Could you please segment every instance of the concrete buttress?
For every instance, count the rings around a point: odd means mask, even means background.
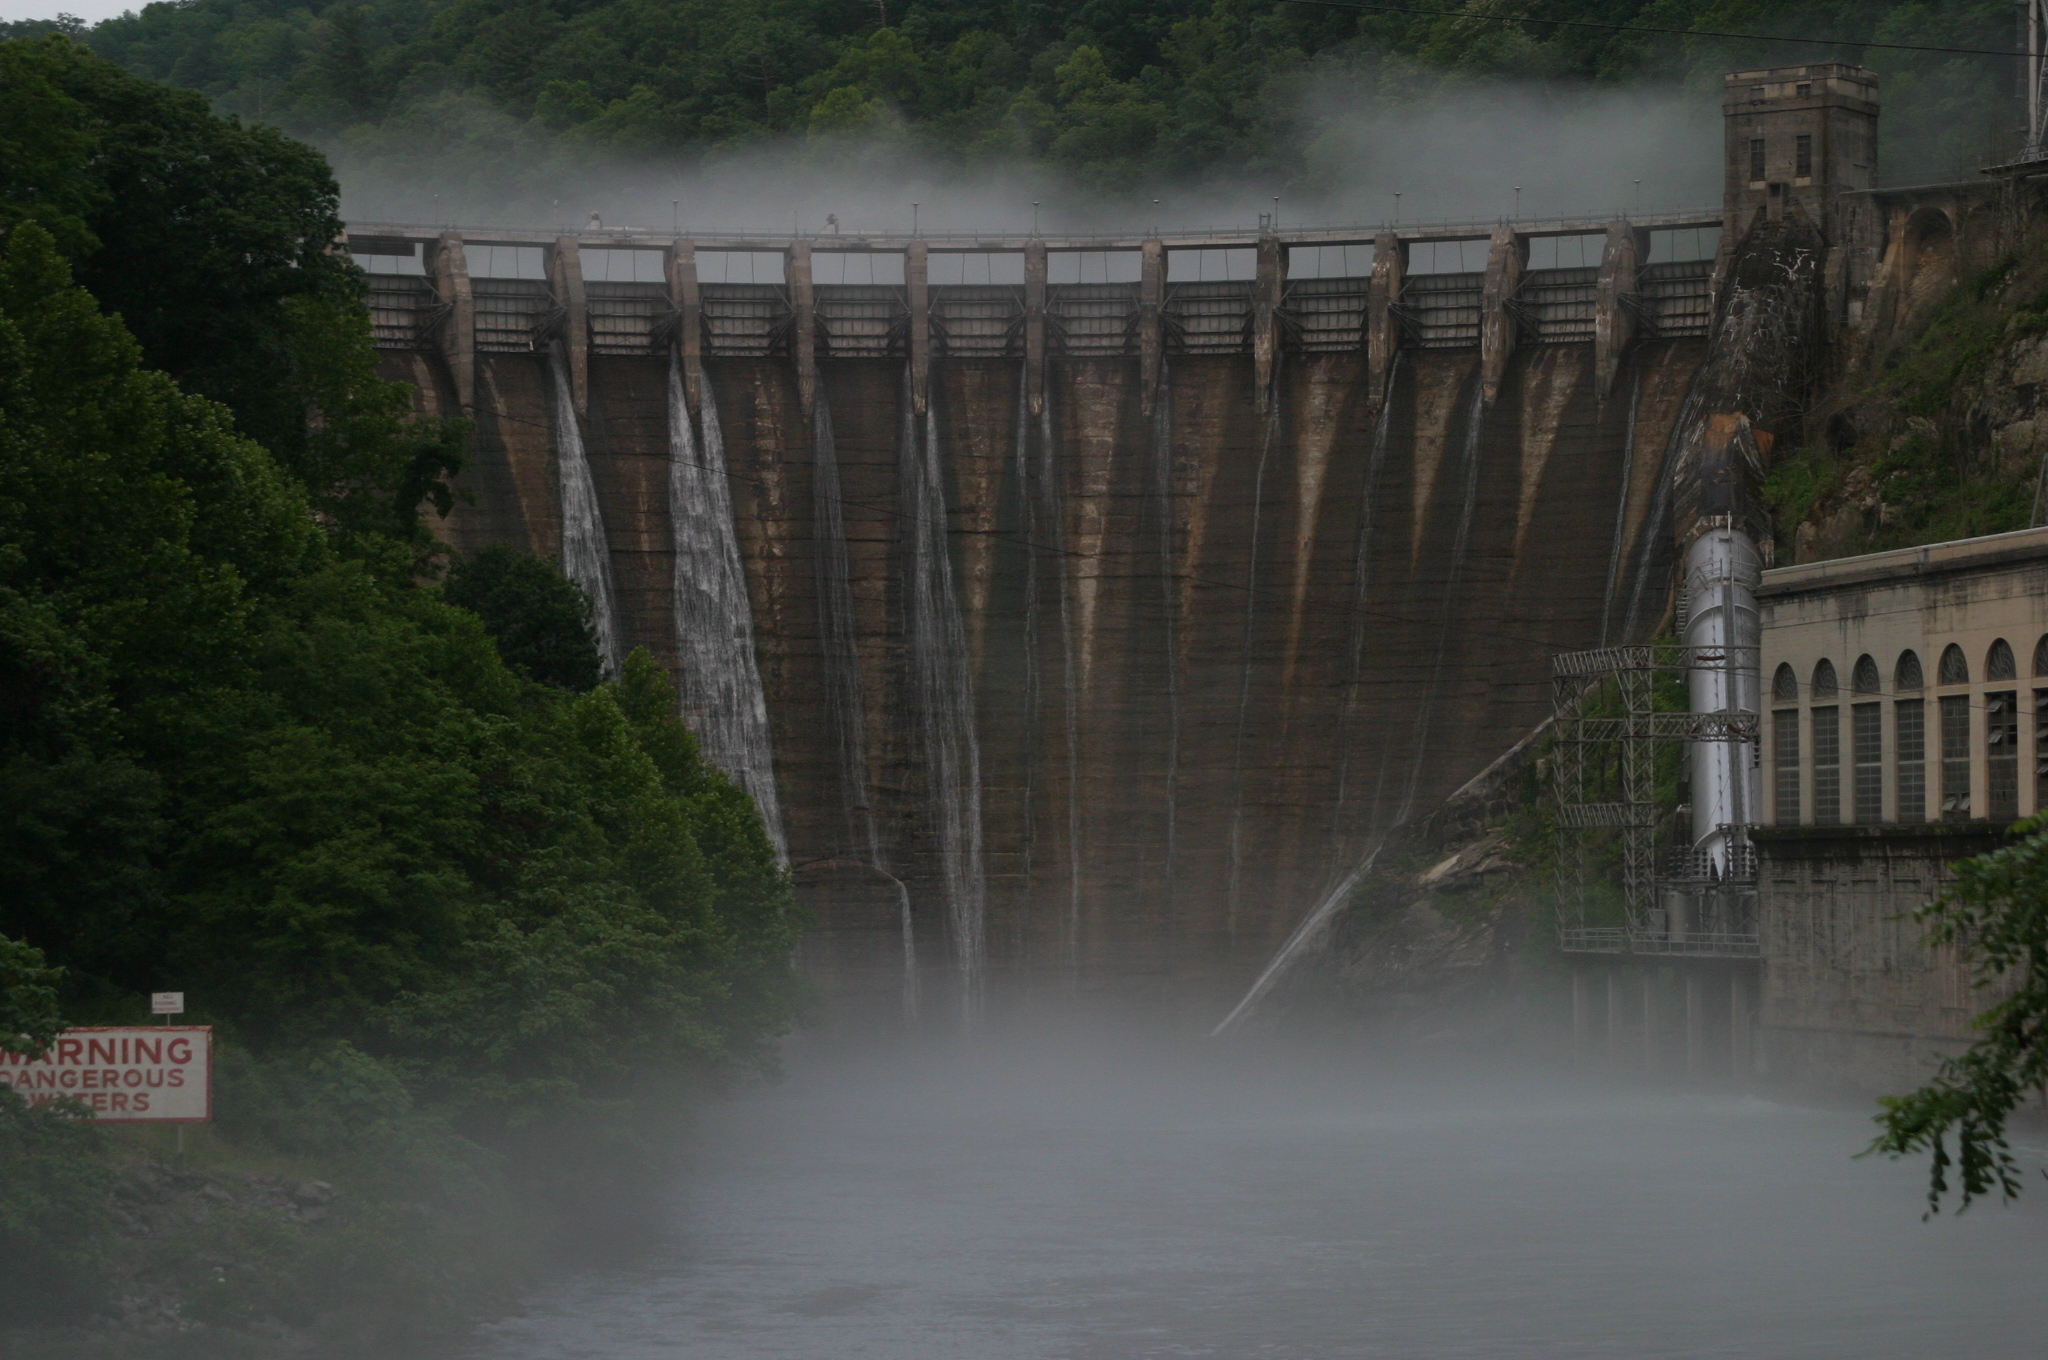
[[[1525,263],[1523,242],[1507,223],[1497,226],[1491,236],[1482,303],[1481,370],[1484,401],[1490,407],[1496,400],[1513,354],[1518,333],[1518,320],[1512,305],[1521,284]]]
[[[1141,401],[1143,412],[1148,416],[1153,413],[1162,378],[1164,350],[1163,315],[1166,274],[1166,254],[1163,242],[1150,238],[1142,244],[1140,305],[1138,316],[1141,369]]]
[[[787,248],[785,266],[793,319],[790,350],[796,373],[800,410],[807,418],[814,413],[818,381],[816,309],[811,246],[807,241],[795,241]]]
[[[433,250],[432,271],[438,301],[447,309],[437,335],[452,378],[459,405],[466,416],[476,410],[476,357],[475,304],[461,235],[452,232],[441,235]]]
[[[1624,220],[1608,225],[1597,287],[1594,326],[1596,397],[1603,403],[1612,392],[1623,354],[1635,336],[1636,325],[1635,314],[1631,307],[1637,291],[1637,273],[1641,255],[1638,231]]]
[[[1269,408],[1279,349],[1280,307],[1285,285],[1285,249],[1277,235],[1267,231],[1258,241],[1253,303],[1253,353],[1257,411],[1263,415]]]
[[[931,370],[931,341],[928,248],[923,241],[912,241],[906,249],[904,262],[908,311],[909,355],[913,410],[920,418],[929,408]]]
[[[1046,312],[1048,269],[1048,254],[1044,241],[1034,240],[1027,243],[1024,250],[1025,288],[1024,314],[1027,409],[1035,416],[1043,414],[1046,370]]]
[[[557,304],[564,311],[560,337],[568,362],[573,403],[578,416],[587,415],[589,387],[589,332],[588,309],[580,258],[580,245],[574,237],[564,236],[556,240],[549,254],[549,281]]]
[[[668,248],[665,262],[669,300],[676,313],[677,325],[675,341],[682,363],[687,398],[693,409],[701,409],[703,373],[702,297],[693,241],[678,238]]]
[[[1369,378],[1368,395],[1370,404],[1376,408],[1386,400],[1394,356],[1402,341],[1399,311],[1405,271],[1405,245],[1392,231],[1383,231],[1375,237],[1372,272],[1368,283],[1366,341]]]

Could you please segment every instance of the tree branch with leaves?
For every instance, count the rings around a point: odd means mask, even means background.
[[[1979,1036],[1965,1053],[1945,1060],[1927,1084],[1909,1094],[1881,1099],[1880,1134],[1867,1151],[1898,1157],[1924,1154],[1930,1158],[1929,1213],[1938,1212],[1952,1193],[1961,1209],[1995,1191],[2007,1200],[2019,1195],[2022,1179],[2007,1136],[2007,1123],[2027,1100],[2048,1087],[2048,919],[2048,813],[2018,823],[2015,843],[1959,864],[1954,886],[1916,914],[1929,948],[1954,947],[1968,956],[1976,990],[2007,993],[1973,1022]]]

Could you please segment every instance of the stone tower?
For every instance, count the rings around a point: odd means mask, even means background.
[[[1830,239],[1834,202],[1841,192],[1875,187],[1878,123],[1877,74],[1863,67],[1831,62],[1728,73],[1724,79],[1725,168],[1724,219],[1729,239],[1739,239],[1761,212],[1774,219],[1795,205]]]

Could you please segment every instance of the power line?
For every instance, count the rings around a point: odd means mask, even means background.
[[[1770,35],[1537,17],[1529,15],[1494,15],[1370,3],[1359,0],[1280,0],[1285,3],[1359,11],[1460,19],[1488,23],[1527,23],[1608,31],[1727,39],[1773,43],[1788,43],[1835,47],[1856,47],[1861,49],[2012,58],[2025,58],[2031,54],[2009,49],[1980,49],[1889,43],[1833,38],[1783,37]]]

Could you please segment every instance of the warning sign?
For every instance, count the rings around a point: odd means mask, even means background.
[[[205,1122],[211,1117],[211,1027],[172,1027],[75,1028],[64,1032],[42,1058],[31,1061],[16,1054],[0,1052],[0,1084],[10,1086],[35,1106],[72,1096],[90,1107],[96,1120],[110,1122],[152,1121]]]

